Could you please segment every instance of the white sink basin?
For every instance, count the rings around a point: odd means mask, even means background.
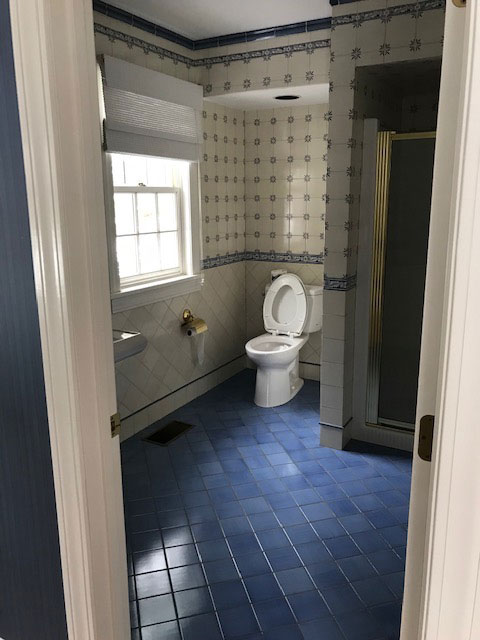
[[[131,332],[116,330],[114,328],[113,333],[114,355],[114,361],[118,362],[132,356],[142,352],[145,348],[147,344],[146,338],[140,332]]]

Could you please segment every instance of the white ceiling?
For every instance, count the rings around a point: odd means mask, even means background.
[[[282,25],[331,16],[331,7],[328,0],[237,0],[108,0],[111,4],[195,40],[210,37]]]
[[[233,109],[241,109],[248,111],[259,109],[279,109],[283,107],[293,107],[304,104],[328,104],[328,83],[323,84],[311,85],[299,87],[288,87],[288,89],[258,89],[250,91],[240,91],[237,93],[230,93],[223,95],[204,98],[217,104],[222,104]],[[287,95],[300,96],[298,100],[275,100],[275,96]]]

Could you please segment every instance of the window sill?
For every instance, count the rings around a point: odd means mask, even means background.
[[[196,275],[178,276],[177,277],[157,283],[150,283],[132,288],[116,293],[111,294],[112,313],[116,313],[148,305],[160,301],[184,295],[200,290],[203,283],[203,276],[200,274]]]

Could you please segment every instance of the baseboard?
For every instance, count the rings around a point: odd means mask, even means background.
[[[246,368],[246,356],[243,355],[226,364],[173,392],[132,415],[122,420],[120,438],[122,442],[184,405],[207,392],[234,375]]]
[[[353,439],[387,447],[412,452],[414,444],[414,433],[386,427],[379,427],[362,424],[357,420],[353,418],[352,423],[352,432],[351,436]]]

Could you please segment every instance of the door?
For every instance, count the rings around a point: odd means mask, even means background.
[[[480,348],[470,326],[478,326],[478,288],[472,286],[472,269],[478,269],[478,228],[474,225],[480,214],[475,200],[478,182],[480,132],[477,124],[480,100],[473,78],[478,77],[480,62],[479,25],[480,3],[468,2],[467,9],[458,7],[459,2],[447,1],[444,53],[442,71],[436,145],[419,378],[404,600],[402,619],[401,639],[462,640],[480,637],[478,604],[475,600],[478,582],[479,522],[473,505],[478,503],[480,493],[478,443],[478,394],[472,390],[472,381],[479,378],[471,363],[478,361]],[[418,454],[420,417],[435,414],[435,426],[432,463],[422,460]]]

